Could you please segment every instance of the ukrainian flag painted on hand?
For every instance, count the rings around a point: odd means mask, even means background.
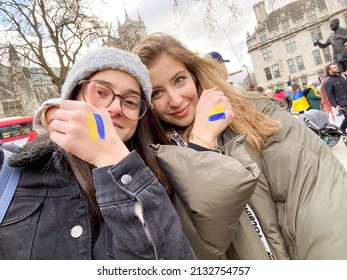
[[[209,111],[208,114],[209,117],[209,121],[214,121],[227,118],[226,117],[225,112],[225,108],[224,106],[221,106],[214,108]]]
[[[297,90],[293,96],[293,111],[295,112],[299,112],[307,110],[310,106],[306,98],[302,92],[298,90]]]
[[[91,113],[87,114],[87,122],[89,131],[91,138],[94,143],[99,139],[103,140],[105,139],[105,135],[104,124],[102,118],[99,114],[94,114]]]

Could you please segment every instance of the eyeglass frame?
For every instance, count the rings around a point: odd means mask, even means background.
[[[109,107],[117,97],[120,99],[120,105],[122,113],[123,116],[127,119],[133,121],[137,121],[141,119],[152,106],[140,96],[132,96],[130,97],[137,98],[141,101],[141,105],[139,113],[140,115],[142,109],[143,111],[142,115],[138,118],[134,119],[132,119],[126,116],[123,111],[123,100],[130,96],[126,96],[124,98],[121,94],[116,94],[112,88],[101,81],[89,80],[87,80],[83,79],[78,82],[78,85],[80,85],[82,90],[82,95],[85,102],[87,102],[85,95],[86,85],[92,82],[97,83],[95,84],[100,84],[106,87],[111,91],[112,95],[112,99],[111,101],[105,108]],[[140,89],[142,95],[143,92],[142,89]],[[143,110],[142,108],[143,104],[145,108]]]

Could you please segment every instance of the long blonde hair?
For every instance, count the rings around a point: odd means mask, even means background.
[[[215,87],[219,88],[229,99],[232,105],[235,116],[230,126],[236,133],[242,134],[246,134],[248,143],[254,148],[260,152],[264,143],[264,139],[276,133],[280,127],[280,123],[257,111],[254,107],[247,99],[251,98],[244,95],[238,92],[224,79],[220,69],[212,59],[202,57],[183,46],[183,44],[173,37],[162,33],[155,33],[145,38],[135,49],[135,53],[139,56],[143,63],[149,68],[156,60],[160,55],[165,54],[180,60],[185,64],[193,79],[196,85],[199,97],[203,90]]]

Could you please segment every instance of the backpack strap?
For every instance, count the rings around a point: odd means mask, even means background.
[[[2,148],[4,154],[4,158],[0,172],[0,225],[6,213],[11,201],[17,187],[21,172],[21,168],[15,167],[10,167],[8,164],[8,160],[12,154],[12,153]]]

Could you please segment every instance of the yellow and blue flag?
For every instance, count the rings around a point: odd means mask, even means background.
[[[105,135],[104,124],[102,118],[99,114],[94,114],[90,113],[88,114],[87,115],[87,122],[91,138],[94,143],[99,139],[103,140],[105,139]]]
[[[209,111],[208,113],[209,121],[214,121],[227,118],[226,117],[225,112],[225,108],[224,106],[221,106],[214,108]]]
[[[305,96],[301,91],[297,90],[293,96],[293,111],[295,112],[299,112],[307,110],[310,106]]]

